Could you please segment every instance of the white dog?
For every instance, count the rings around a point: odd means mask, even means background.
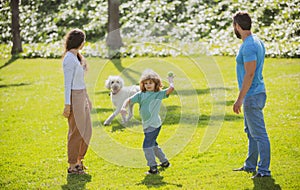
[[[106,88],[112,91],[110,93],[111,100],[116,109],[115,110],[106,120],[103,125],[110,125],[112,121],[120,112],[122,106],[125,100],[129,97],[140,91],[140,90],[139,86],[135,85],[131,86],[124,86],[124,80],[119,76],[109,76],[105,83]],[[130,120],[133,115],[133,105],[129,105],[128,110],[128,118],[122,117],[122,122],[125,123]]]

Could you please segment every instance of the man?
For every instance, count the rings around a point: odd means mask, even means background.
[[[270,161],[270,144],[264,121],[263,110],[266,100],[266,96],[265,87],[262,74],[265,54],[265,48],[263,42],[255,35],[251,34],[251,18],[247,12],[237,12],[233,18],[233,26],[236,36],[243,41],[236,58],[236,68],[239,90],[239,95],[233,106],[233,111],[238,114],[241,113],[241,107],[243,104],[245,131],[247,133],[249,145],[248,146],[248,154],[243,167],[233,170],[236,171],[243,171],[256,173],[252,178],[252,179],[260,177],[268,177],[272,175],[269,169]],[[260,156],[260,160],[257,164],[258,156]],[[256,171],[257,165],[258,167],[257,173]]]

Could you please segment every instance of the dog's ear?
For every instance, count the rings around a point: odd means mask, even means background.
[[[110,90],[111,88],[111,78],[113,77],[109,76],[107,80],[105,82],[105,87]]]
[[[120,85],[121,89],[124,85],[124,81],[122,77],[119,77]]]

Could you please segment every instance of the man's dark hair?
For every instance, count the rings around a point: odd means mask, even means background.
[[[246,12],[245,12],[240,11],[236,13],[233,18],[233,23],[236,24],[236,23],[239,24],[240,27],[244,30],[250,30],[251,28],[252,21],[251,20],[250,15]]]

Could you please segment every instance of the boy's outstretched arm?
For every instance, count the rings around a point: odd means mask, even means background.
[[[121,111],[120,111],[122,115],[122,116],[126,116],[127,112],[127,110],[126,109],[130,102],[130,98],[127,98],[124,102],[121,108]]]
[[[172,75],[173,76],[169,76],[168,79],[169,83],[169,87],[166,93],[167,95],[171,94],[174,90],[174,76]]]

